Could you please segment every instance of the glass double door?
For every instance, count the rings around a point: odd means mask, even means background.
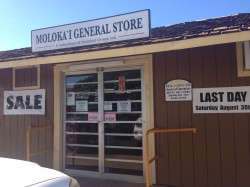
[[[130,180],[142,180],[144,175],[143,162],[143,131],[144,127],[143,116],[143,93],[142,72],[141,68],[107,70],[99,69],[99,71],[78,72],[65,75],[65,99],[64,142],[64,167],[65,171],[73,172],[76,174],[91,175],[106,178],[120,178]]]

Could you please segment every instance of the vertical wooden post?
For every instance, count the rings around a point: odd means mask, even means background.
[[[150,185],[150,175],[149,160],[149,131],[147,131],[146,134],[146,187],[149,187]]]
[[[30,161],[30,132],[31,128],[30,125],[27,131],[27,135],[26,133],[27,137],[27,144],[26,142],[27,148],[27,157],[26,155],[27,161]]]

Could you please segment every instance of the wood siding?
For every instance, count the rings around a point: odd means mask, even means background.
[[[53,90],[54,92],[53,83],[53,65],[40,65],[41,81],[41,89],[46,89],[46,108],[45,115],[19,115],[3,116],[3,92],[6,91],[12,90],[12,69],[4,69],[0,70],[0,96],[1,100],[0,107],[0,156],[3,157],[15,158],[19,159],[26,160],[26,152],[27,148],[26,143],[26,132],[29,126],[30,125],[34,126],[53,125],[54,118],[53,117],[54,110],[53,103]],[[40,132],[36,132],[32,133],[31,140],[31,151],[32,153],[45,150],[53,147],[53,132],[50,128],[50,130],[41,130]],[[44,166],[53,168],[53,157],[52,152],[48,152],[48,153],[35,156],[31,158],[31,161],[34,161]],[[19,80],[25,81],[22,83],[18,83],[19,86],[28,85],[33,85],[36,81],[36,77],[28,68],[27,72],[22,72],[22,74],[19,72],[18,76],[21,76]],[[26,71],[23,68],[22,71]]]
[[[237,75],[236,50],[236,46],[233,42],[232,44],[227,44],[182,50],[158,53],[154,54],[154,92],[155,114],[155,127],[164,128],[177,128],[194,127],[198,130],[196,134],[187,133],[165,134],[156,137],[156,151],[160,156],[156,163],[156,168],[157,184],[187,187],[239,187],[250,186],[250,135],[250,115],[247,113],[243,114],[192,114],[192,101],[178,102],[166,102],[164,86],[167,82],[174,79],[184,79],[191,82],[193,88],[225,87],[246,86],[250,86],[250,78],[239,78]]]
[[[14,79],[15,85],[13,86],[18,87],[24,87],[33,86],[37,86],[37,75],[38,71],[37,73],[38,68],[36,67],[30,67],[26,68],[21,68],[15,69],[15,81]],[[28,80],[30,81],[27,81]]]

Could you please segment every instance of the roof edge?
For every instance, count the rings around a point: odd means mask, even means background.
[[[230,33],[222,35],[217,35],[198,38],[189,39],[169,42],[160,43],[138,46],[134,46],[125,48],[121,48],[105,50],[86,52],[69,54],[65,54],[53,56],[38,57],[32,58],[27,58],[19,60],[2,61],[0,64],[0,69],[7,68],[27,66],[33,65],[46,64],[64,63],[82,61],[103,59],[110,58],[114,58],[128,56],[141,55],[160,52],[199,47],[229,43],[240,42],[250,40],[250,31],[242,31],[244,32]]]

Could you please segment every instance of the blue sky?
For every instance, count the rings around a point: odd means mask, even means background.
[[[250,13],[250,0],[0,0],[0,51],[22,48],[31,46],[31,30],[48,27],[95,19],[126,13],[147,9],[151,9],[151,24],[152,28],[180,23],[190,21],[198,20],[242,13]]]

